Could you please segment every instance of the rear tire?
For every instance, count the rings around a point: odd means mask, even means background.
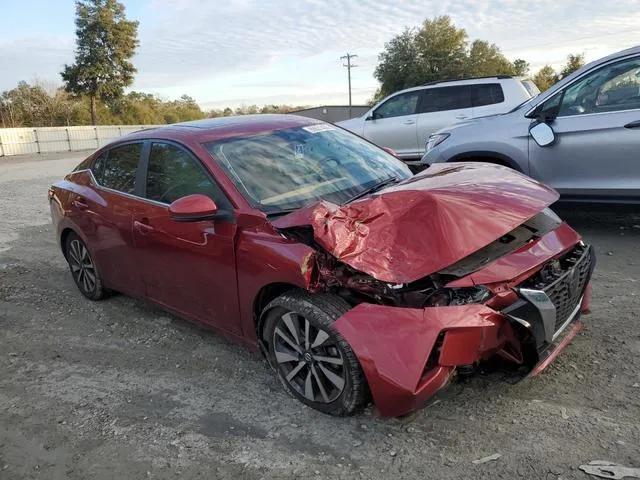
[[[88,249],[83,241],[75,232],[70,232],[65,239],[65,256],[69,265],[70,271],[76,285],[82,294],[89,299],[94,300],[101,300],[106,296],[107,290],[104,288],[101,276],[97,266],[92,259]]]
[[[337,416],[345,416],[353,413],[367,402],[369,394],[363,371],[351,347],[334,326],[334,322],[351,307],[339,296],[323,294],[315,295],[300,291],[294,291],[283,294],[268,304],[262,314],[266,316],[264,336],[268,343],[268,359],[288,393],[303,403],[321,412]]]

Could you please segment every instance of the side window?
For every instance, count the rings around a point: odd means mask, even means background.
[[[467,84],[462,86],[440,87],[431,88],[423,90],[423,97],[421,105],[421,113],[426,113],[451,110],[464,109],[472,107],[471,90]]]
[[[106,161],[107,156],[107,152],[103,152],[99,157],[95,159],[91,168],[90,168],[94,177],[99,184],[102,184],[103,178],[104,168]]]
[[[420,90],[397,95],[389,99],[377,108],[374,113],[375,118],[379,119],[410,115],[416,113],[420,94]]]
[[[148,199],[164,203],[170,203],[185,196],[197,193],[207,195],[215,201],[220,208],[229,208],[228,202],[217,186],[209,177],[200,163],[185,151],[173,145],[165,143],[153,143],[151,147],[148,165],[146,185],[146,195]]]
[[[102,186],[115,190],[130,194],[134,193],[136,174],[142,150],[142,143],[133,143],[112,148],[108,151],[106,159],[103,163],[101,179],[99,181]]]
[[[502,87],[499,83],[493,83],[489,84],[479,84],[471,86],[472,96],[472,103],[474,107],[490,105],[496,104],[504,102],[504,95]]]
[[[537,116],[549,118],[554,118],[557,114],[558,110],[560,106],[560,102],[563,97],[562,92],[558,92],[544,102],[541,106],[536,108],[537,112]]]
[[[640,58],[635,58],[626,60],[605,66],[584,76],[566,89],[559,111],[559,116],[571,116],[584,114],[610,112],[634,109],[640,109]]]

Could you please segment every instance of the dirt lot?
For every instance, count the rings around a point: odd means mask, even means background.
[[[95,304],[84,299],[75,288],[50,227],[46,188],[80,161],[67,155],[49,158],[0,159],[0,479],[171,478],[286,478],[587,479],[577,467],[591,460],[604,459],[640,468],[640,215],[617,210],[559,209],[560,213],[595,246],[600,260],[594,279],[593,313],[585,318],[586,327],[561,358],[540,376],[513,386],[484,376],[450,386],[420,411],[401,419],[381,419],[371,407],[353,418],[330,418],[305,407],[286,395],[264,361],[206,331],[138,301],[120,295]],[[472,461],[497,452],[501,458],[477,466]]]

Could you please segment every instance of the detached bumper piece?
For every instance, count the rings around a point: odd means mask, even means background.
[[[377,409],[384,416],[398,416],[406,414],[423,405],[425,401],[448,382],[457,366],[467,365],[487,358],[498,352],[513,335],[508,320],[501,314],[483,305],[450,306],[419,309],[401,308],[361,303],[337,320],[335,326],[350,344],[359,359],[366,377]]]
[[[350,310],[336,321],[335,326],[352,347],[364,371],[377,409],[382,416],[402,416],[421,406],[451,379],[457,368],[477,363],[498,355],[514,363],[529,365],[533,376],[543,370],[577,334],[581,327],[578,317],[588,304],[588,285],[595,263],[593,248],[580,244],[560,259],[552,262],[518,289],[520,299],[501,313],[481,304],[434,307],[421,309],[403,308],[363,303]],[[518,332],[523,327],[534,344],[534,360],[527,362]]]

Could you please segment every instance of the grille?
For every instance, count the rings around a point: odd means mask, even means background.
[[[583,245],[577,245],[574,249],[561,258],[548,263],[544,268],[533,277],[525,282],[525,288],[532,288],[544,291],[555,306],[556,312],[556,318],[555,331],[559,330],[568,319],[572,312],[577,308],[592,270],[593,256],[591,247]]]

